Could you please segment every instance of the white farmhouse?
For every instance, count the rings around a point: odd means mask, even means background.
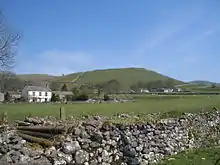
[[[173,89],[165,88],[161,88],[160,91],[166,93],[174,92],[173,91]]]
[[[25,86],[22,91],[22,97],[30,102],[50,102],[51,100],[52,95],[52,91],[48,88],[36,86]]]
[[[150,90],[146,89],[141,88],[140,91],[142,93],[148,93],[149,91]]]

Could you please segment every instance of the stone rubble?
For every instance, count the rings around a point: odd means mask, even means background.
[[[188,149],[202,147],[209,145],[211,145],[207,139],[212,139],[213,144],[218,144],[220,132],[220,112],[217,111],[192,114],[186,114],[180,117],[176,118],[163,119],[155,123],[135,124],[126,125],[120,124],[112,124],[97,116],[92,119],[89,119],[71,129],[71,132],[65,135],[65,139],[61,142],[59,146],[43,147],[39,145],[30,143],[18,136],[15,129],[9,125],[0,134],[0,164],[3,165],[9,164],[10,165],[90,165],[145,165],[158,162],[166,156],[173,155]],[[55,125],[54,122],[62,124],[52,118],[46,117],[48,118],[26,118],[24,121],[26,125]],[[122,117],[127,117],[124,113]]]

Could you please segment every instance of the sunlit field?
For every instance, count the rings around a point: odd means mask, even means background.
[[[220,96],[156,96],[136,95],[132,95],[135,102],[117,103],[102,103],[98,104],[86,103],[58,104],[29,104],[25,103],[15,104],[0,104],[0,113],[7,112],[9,121],[17,119],[23,119],[24,117],[29,115],[34,116],[52,116],[59,117],[59,111],[60,107],[64,107],[66,111],[67,117],[72,115],[76,116],[87,115],[103,115],[110,116],[119,113],[127,113],[140,114],[138,113],[144,114],[156,112],[167,112],[171,111],[186,112],[195,112],[199,111],[203,109],[208,111],[212,109],[213,106],[220,107]]]

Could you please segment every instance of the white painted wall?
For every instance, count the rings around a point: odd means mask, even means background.
[[[35,99],[35,102],[46,102],[44,101],[49,102],[51,101],[52,93],[52,92],[36,91],[30,91],[25,88],[22,90],[22,97],[23,97],[29,101],[29,102],[33,102]]]
[[[140,92],[148,93],[150,91],[147,89],[141,89]]]

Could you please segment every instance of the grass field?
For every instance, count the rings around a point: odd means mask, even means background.
[[[59,115],[59,109],[61,106],[65,107],[67,116],[75,115],[73,116],[81,116],[82,114],[91,115],[105,115],[109,116],[113,115],[117,113],[123,113],[146,114],[154,112],[168,112],[172,111],[179,112],[194,112],[199,111],[202,109],[211,110],[213,106],[220,107],[220,96],[155,96],[137,95],[132,95],[136,102],[118,103],[104,103],[98,104],[84,103],[62,104],[64,105],[58,104],[0,104],[0,113],[7,112],[10,121],[17,119],[22,119],[26,116],[31,114],[33,116],[45,116],[50,115],[58,117]]]
[[[157,165],[220,165],[220,158],[219,154],[220,152],[220,148],[207,148],[205,149],[198,149],[188,152],[189,153],[185,152],[181,153],[175,156],[172,156],[171,159],[165,161]]]

